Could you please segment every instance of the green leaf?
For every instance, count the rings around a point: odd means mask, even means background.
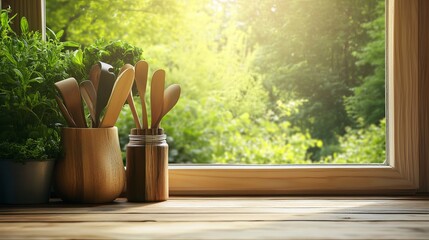
[[[47,27],[46,30],[47,30],[48,38],[50,38],[56,40],[57,40],[55,32],[51,29]]]
[[[24,34],[28,33],[29,29],[28,21],[27,21],[26,17],[22,17],[20,23],[21,30],[22,34]]]
[[[24,77],[22,73],[19,69],[14,68],[13,70],[14,72],[18,77],[20,81],[23,81]]]
[[[33,82],[37,83],[41,83],[45,80],[44,79],[43,77],[38,77],[34,78],[30,80],[29,79],[29,83],[33,83]],[[38,93],[39,92],[35,93],[38,94]]]
[[[72,59],[73,63],[77,64],[78,65],[83,65],[83,54],[82,50],[79,49],[79,50],[74,51],[73,53],[73,57]]]
[[[9,26],[8,20],[9,21],[8,17],[8,13],[6,11],[2,11],[0,16],[1,22],[1,27],[3,28]]]
[[[11,52],[4,51],[0,52],[11,62],[9,63],[13,63],[11,64],[15,66],[17,65],[17,61],[15,59],[10,53]]]
[[[76,42],[72,41],[66,41],[62,43],[64,47],[71,47],[76,48],[80,47],[80,44]]]
[[[57,40],[60,39],[61,39],[62,35],[63,37],[64,31],[65,30],[61,30],[55,34]]]

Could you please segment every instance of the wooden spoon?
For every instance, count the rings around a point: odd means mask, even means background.
[[[73,78],[69,78],[55,83],[55,86],[60,94],[67,110],[78,128],[85,128],[87,127],[84,115],[83,107],[78,82]]]
[[[122,107],[126,100],[132,87],[134,79],[134,69],[126,69],[118,78],[113,87],[112,93],[108,101],[106,108],[106,112],[104,116],[100,125],[101,128],[113,127],[116,122],[122,108]]]
[[[151,128],[153,129],[157,126],[157,122],[159,118],[160,118],[162,113],[164,96],[165,78],[165,71],[161,69],[156,71],[153,75],[151,85]]]
[[[155,128],[158,128],[161,121],[164,116],[175,106],[178,101],[180,97],[181,89],[179,85],[177,84],[173,84],[168,87],[164,92],[164,96],[162,112],[161,116],[157,120],[155,123]]]
[[[135,80],[138,91],[140,97],[142,108],[142,119],[143,127],[144,129],[148,129],[148,123],[147,110],[145,100],[145,96],[147,83],[148,73],[148,63],[142,60],[138,62],[137,62],[135,66]]]
[[[56,101],[59,107],[61,112],[67,123],[69,127],[71,127],[75,128],[76,126],[75,122],[74,121],[67,110],[63,102],[60,98],[61,97],[55,96]]]
[[[80,83],[80,91],[83,99],[87,106],[88,107],[92,122],[92,127],[97,127],[96,124],[95,105],[96,107],[96,93],[95,88],[92,82],[87,80],[86,80]]]
[[[116,78],[114,73],[113,72],[113,68],[112,66],[108,64],[103,62],[99,62],[101,71],[98,85],[98,89],[94,83],[94,86],[97,90],[96,111],[95,109],[96,120],[96,124],[98,127],[99,123],[101,114],[105,108],[111,96],[113,87],[115,83]]]
[[[127,102],[129,106],[133,116],[133,119],[135,123],[137,129],[141,129],[141,125],[139,119],[138,114],[135,107],[132,93],[132,89],[127,97]],[[125,71],[125,70],[130,68],[134,69],[134,67],[130,64],[125,64],[121,69],[119,74],[120,74]]]

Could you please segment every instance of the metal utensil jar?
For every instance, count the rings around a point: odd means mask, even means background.
[[[126,165],[127,187],[127,195],[128,201],[135,202],[154,202],[167,200],[169,196],[168,175],[168,145],[166,141],[166,136],[161,128],[156,132],[144,129],[132,129],[129,138],[130,140],[126,147]]]

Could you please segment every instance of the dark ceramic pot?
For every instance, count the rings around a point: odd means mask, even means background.
[[[33,160],[27,160],[23,162],[8,160],[0,160],[0,203],[5,204],[35,204],[48,203],[50,195],[52,174],[54,168],[55,160],[45,160],[41,161]]]

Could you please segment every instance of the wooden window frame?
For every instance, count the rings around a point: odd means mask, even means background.
[[[387,110],[387,159],[386,164],[372,165],[295,165],[277,166],[207,165],[174,165],[169,168],[170,195],[253,195],[318,194],[406,194],[415,193],[419,187],[419,70],[419,56],[418,52],[419,40],[418,30],[419,14],[419,0],[388,0],[387,5],[387,63]]]

